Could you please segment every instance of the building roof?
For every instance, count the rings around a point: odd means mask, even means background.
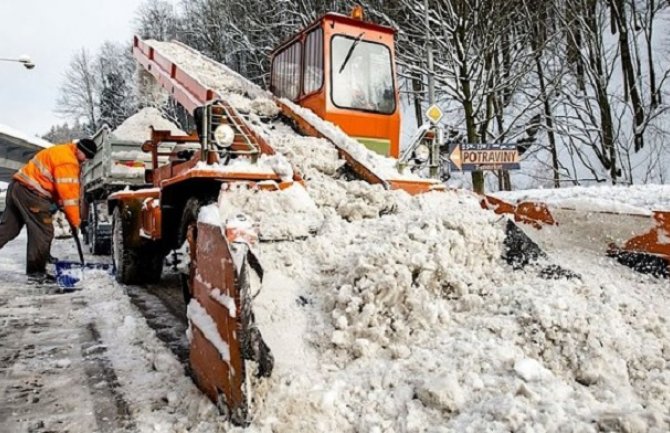
[[[38,137],[35,137],[8,126],[0,124],[0,181],[4,181],[8,182],[15,171],[22,167],[36,152],[52,145],[52,143]]]

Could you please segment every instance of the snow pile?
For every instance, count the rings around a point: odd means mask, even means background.
[[[301,241],[258,245],[266,276],[254,306],[261,330],[281,361],[286,346],[296,348],[290,366],[275,371],[271,380],[258,383],[256,419],[250,430],[329,431],[422,431],[428,426],[442,425],[445,431],[555,431],[561,429],[626,431],[628,425],[643,431],[664,431],[670,426],[664,415],[670,396],[670,374],[664,367],[670,345],[670,331],[662,318],[669,299],[663,284],[590,256],[560,257],[582,275],[581,279],[544,280],[534,271],[514,272],[500,260],[503,232],[500,218],[482,210],[470,194],[435,193],[414,197],[358,182],[346,182],[336,178],[341,162],[325,141],[295,136],[279,123],[265,130],[273,146],[304,172],[309,192],[325,219],[316,235]],[[639,289],[649,293],[640,300]]]
[[[185,135],[185,133],[178,128],[171,122],[165,119],[162,115],[160,111],[152,107],[147,107],[127,119],[112,132],[112,135],[118,140],[141,142],[151,139],[151,130],[152,126],[156,130],[167,130],[171,131],[173,135]]]
[[[334,212],[349,221],[368,218],[376,218],[382,215],[394,212],[397,207],[396,200],[400,200],[405,194],[382,194],[383,188],[379,185],[372,185],[362,181],[349,181],[337,178],[344,162],[338,158],[337,150],[326,140],[309,137],[301,137],[293,135],[290,129],[284,125],[276,125],[276,128],[266,131],[274,147],[299,167],[307,182],[308,191],[316,204],[326,212]]]
[[[260,244],[261,259],[267,271],[261,292],[271,299],[257,298],[254,305],[261,329],[272,349],[282,352],[286,344],[299,348],[289,368],[277,369],[269,381],[258,383],[258,409],[251,431],[422,431],[428,426],[442,425],[445,431],[576,431],[665,431],[669,426],[666,409],[670,400],[670,372],[666,368],[670,346],[670,330],[664,318],[670,300],[662,282],[645,281],[647,293],[629,290],[645,277],[618,273],[607,267],[586,279],[543,280],[532,273],[513,272],[499,260],[502,234],[491,215],[480,211],[475,200],[466,196],[436,193],[399,201],[399,213],[348,222],[331,213],[318,235],[297,243]],[[275,308],[283,312],[269,319],[263,317]],[[284,331],[280,345],[274,336],[278,327]],[[316,352],[319,363],[310,361]]]

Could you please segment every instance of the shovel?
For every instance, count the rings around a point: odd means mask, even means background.
[[[78,229],[71,227],[73,237],[75,241],[80,259],[79,263],[72,261],[62,260],[56,261],[56,278],[58,286],[64,290],[72,290],[76,289],[83,278],[83,269],[98,269],[107,270],[111,269],[111,264],[86,264],[84,258],[83,250],[81,244],[78,234]]]

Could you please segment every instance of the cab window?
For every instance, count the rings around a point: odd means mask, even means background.
[[[297,41],[286,48],[274,57],[272,68],[272,92],[279,97],[292,100],[296,100],[300,93],[301,69],[301,43]]]
[[[305,95],[312,93],[320,89],[323,83],[323,32],[320,27],[308,33],[305,41],[304,50],[304,68],[303,91]]]
[[[332,82],[331,97],[334,104],[338,107],[388,114],[395,112],[396,105],[390,48],[382,44],[361,40],[363,33],[356,38],[342,35],[335,35],[331,40],[331,78]]]

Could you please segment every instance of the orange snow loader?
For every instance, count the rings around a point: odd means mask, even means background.
[[[263,168],[263,158],[279,156],[246,114],[241,114],[227,98],[228,94],[202,82],[203,67],[196,73],[171,58],[193,57],[218,67],[239,79],[243,78],[180,42],[144,41],[135,36],[132,53],[140,65],[195,119],[197,133],[177,137],[166,131],[154,131],[142,149],[152,154],[152,168],[147,171],[147,180],[153,187],[134,191],[120,191],[110,196],[108,205],[112,216],[113,259],[117,279],[124,284],[158,281],[164,259],[169,252],[182,255],[185,268],[182,281],[189,323],[190,362],[197,384],[235,424],[245,425],[250,422],[252,402],[249,375],[269,376],[273,367],[273,357],[254,321],[249,294],[249,272],[256,272],[262,279],[262,269],[251,248],[257,239],[256,233],[242,221],[222,221],[209,217],[204,205],[217,202],[219,207],[225,206],[219,194],[223,190],[244,188],[280,191],[296,183],[305,183],[295,167],[289,174]],[[361,20],[360,10],[351,17],[330,13],[326,14],[285,42],[272,55],[271,88],[281,119],[304,135],[322,138],[332,143],[350,171],[360,179],[390,189],[402,189],[411,194],[445,190],[444,185],[436,180],[388,174],[369,162],[356,146],[351,145],[352,138],[383,157],[398,158],[400,115],[394,56],[394,33],[392,29]],[[556,224],[552,211],[540,204],[510,204],[491,197],[483,197],[482,206],[545,229]],[[652,243],[641,240],[624,244],[625,251],[633,251],[641,245],[651,253]],[[223,143],[218,132],[223,128],[233,131],[233,139]],[[667,236],[668,216],[664,214],[657,217]],[[256,169],[239,169],[241,160],[257,165]],[[658,254],[668,254],[658,241]],[[325,119],[342,129],[333,128]]]
[[[190,362],[197,384],[235,424],[245,425],[250,422],[251,393],[248,375],[269,376],[273,366],[273,357],[255,324],[249,296],[249,271],[262,275],[262,270],[251,249],[258,235],[238,221],[224,222],[203,217],[202,207],[216,202],[221,190],[245,188],[280,191],[296,183],[305,183],[295,167],[289,177],[264,168],[262,160],[277,153],[245,114],[241,114],[226,98],[225,94],[203,83],[196,74],[171,59],[162,44],[134,37],[133,54],[140,65],[194,118],[197,132],[190,135],[176,136],[167,131],[154,130],[142,149],[152,154],[152,168],[146,171],[147,182],[153,187],[132,191],[119,191],[109,197],[108,205],[112,218],[112,253],[118,281],[125,284],[155,282],[160,279],[163,262],[168,253],[181,254],[188,265],[181,279],[189,322]],[[337,14],[326,14],[274,54],[273,87],[288,85],[281,80],[293,79],[298,89],[294,99],[314,112],[304,110],[287,98],[268,95],[281,110],[280,118],[304,134],[330,140],[352,173],[361,179],[388,189],[402,189],[412,194],[445,189],[435,180],[399,176],[389,178],[368,162],[360,160],[346,135],[340,130],[323,127],[323,120],[312,117],[318,115],[336,122],[365,145],[386,156],[398,156],[399,104],[393,57],[393,30]],[[384,66],[385,88],[362,107],[352,100],[331,99],[333,89],[345,94],[346,89],[332,87],[331,77],[341,71],[351,77],[354,65],[370,72]],[[179,42],[171,42],[169,48],[204,59],[202,55]],[[358,45],[368,55],[378,56],[374,62],[364,65],[354,49]],[[234,131],[232,142],[221,143],[219,132],[222,127]],[[256,169],[239,169],[241,160],[256,165]],[[330,50],[337,50],[336,66],[331,63]],[[376,82],[366,84],[365,90],[371,91]],[[292,68],[286,67],[288,59],[292,59]]]

